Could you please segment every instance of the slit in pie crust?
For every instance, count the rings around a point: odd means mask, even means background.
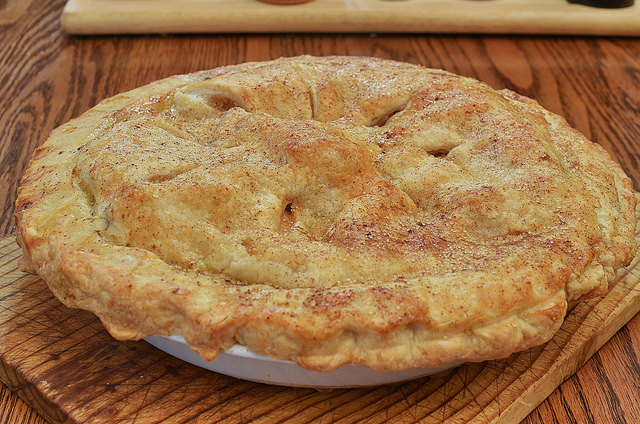
[[[238,342],[254,352],[292,361],[312,370],[332,370],[346,363],[365,365],[376,370],[394,370],[500,358],[549,340],[559,327],[570,303],[602,295],[635,254],[636,201],[631,181],[607,153],[532,100],[508,90],[497,91],[473,79],[405,63],[354,57],[299,57],[225,67],[171,77],[105,100],[55,131],[36,152],[23,179],[16,206],[17,240],[24,250],[23,269],[39,274],[64,304],[94,312],[116,339],[139,339],[151,335],[181,334],[206,360]]]

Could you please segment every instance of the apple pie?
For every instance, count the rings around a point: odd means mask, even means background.
[[[21,268],[40,275],[63,304],[93,312],[116,339],[135,340],[151,335],[180,334],[206,360],[237,343],[256,353],[291,360],[308,369],[324,371],[356,363],[377,370],[394,370],[500,358],[548,341],[561,325],[569,304],[602,295],[636,254],[636,199],[631,181],[605,151],[534,101],[508,90],[495,90],[477,80],[415,65],[371,58],[307,56],[231,66],[167,78],[105,100],[56,130],[35,153],[23,179],[16,204],[17,240],[24,251]]]

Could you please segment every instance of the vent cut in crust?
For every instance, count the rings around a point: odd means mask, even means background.
[[[256,353],[291,360],[312,370],[330,370],[351,362],[382,370],[440,366],[457,360],[476,361],[500,358],[549,340],[562,323],[569,303],[602,295],[635,254],[636,201],[631,182],[608,154],[534,101],[508,90],[495,90],[476,80],[404,63],[356,57],[301,57],[232,66],[168,78],[108,99],[54,131],[36,152],[23,180],[16,206],[18,241],[24,250],[23,269],[39,274],[64,304],[94,312],[113,336],[123,340],[180,333],[207,360],[237,342]]]

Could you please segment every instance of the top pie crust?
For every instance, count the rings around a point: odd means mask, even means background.
[[[507,90],[496,91],[476,80],[404,63],[353,57],[300,57],[226,67],[168,78],[108,99],[53,132],[35,154],[22,182],[16,209],[18,240],[24,251],[23,269],[38,273],[65,304],[93,311],[116,339],[138,339],[155,334],[179,334],[206,359],[239,342],[254,352],[292,361],[312,370],[331,370],[349,362],[383,370],[438,366],[458,360],[475,361],[499,358],[547,341],[561,325],[568,303],[600,295],[635,254],[636,202],[631,182],[605,151],[533,101]]]

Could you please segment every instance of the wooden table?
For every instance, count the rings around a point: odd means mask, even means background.
[[[62,33],[59,20],[64,0],[0,0],[0,204],[3,208],[0,224],[0,237],[14,232],[13,204],[19,179],[34,148],[45,140],[49,131],[86,110],[103,98],[166,76],[234,63],[302,54],[325,55],[368,55],[423,64],[478,78],[497,88],[506,87],[535,98],[547,108],[566,117],[569,123],[612,153],[640,188],[640,40],[620,38],[533,37],[422,35],[236,35],[67,37]],[[640,317],[635,317],[575,375],[564,383],[526,419],[525,423],[631,423],[640,421]],[[0,386],[0,423],[44,423],[43,419],[5,387]]]

